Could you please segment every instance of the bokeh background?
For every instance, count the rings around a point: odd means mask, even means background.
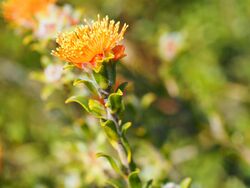
[[[135,154],[135,158],[142,171],[142,180],[153,178],[159,187],[169,181],[178,182],[185,177],[191,177],[193,181],[191,188],[245,188],[250,187],[250,51],[250,0],[181,0],[177,1],[173,0],[69,0],[57,2],[59,5],[68,4],[83,11],[83,15],[88,18],[96,18],[97,13],[129,24],[129,28],[125,36],[125,41],[127,56],[119,66],[119,74],[121,78],[130,81],[126,97],[126,113],[124,118],[133,122],[133,126],[128,132],[129,139]],[[101,151],[112,151],[94,118],[88,116],[76,105],[65,105],[64,102],[68,95],[69,85],[53,89],[53,94],[47,95],[49,87],[44,88],[44,83],[35,80],[34,72],[43,72],[42,62],[44,57],[28,45],[23,45],[23,36],[14,30],[3,18],[1,13],[0,27],[0,187],[7,188],[29,187],[42,188],[64,187],[68,188],[89,187],[104,187],[106,180],[115,176],[106,161],[95,157],[95,153]]]

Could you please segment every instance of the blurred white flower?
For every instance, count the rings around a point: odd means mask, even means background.
[[[58,64],[50,64],[52,65],[48,65],[44,71],[44,73],[46,81],[50,83],[55,82],[59,80],[60,80],[61,77],[63,72],[63,66]]]
[[[79,173],[73,173],[73,172],[69,174],[65,177],[64,183],[65,187],[70,188],[76,188],[80,187],[80,181],[81,183],[80,178],[80,177]]]
[[[36,16],[38,22],[38,26],[36,27],[34,31],[34,35],[39,39],[44,39],[55,38],[57,33],[62,31],[64,29],[73,25],[75,25],[79,22],[79,18],[80,16],[79,12],[73,10],[73,8],[69,5],[65,5],[62,7],[60,7],[54,4],[53,4],[49,6],[48,5],[47,11],[38,13]]]
[[[165,186],[164,184],[162,188],[180,188],[180,186],[174,183],[170,182],[171,183],[166,183]]]
[[[174,32],[170,33],[166,33],[161,36],[159,40],[159,51],[162,58],[168,61],[169,61],[173,60],[180,51],[183,46],[183,37],[182,33],[178,32]]]

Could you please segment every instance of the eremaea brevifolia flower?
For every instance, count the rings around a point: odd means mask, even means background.
[[[15,25],[21,26],[27,28],[32,29],[36,26],[35,15],[39,12],[47,11],[46,10],[49,5],[54,4],[56,0],[8,0],[3,3],[3,15],[6,20]]]
[[[90,23],[86,21],[86,25],[82,25],[78,26],[72,31],[64,32],[59,34],[56,41],[58,43],[59,47],[52,51],[52,54],[67,62],[71,63],[77,67],[81,69],[92,69],[97,72],[98,72],[101,66],[104,61],[116,61],[121,58],[125,56],[124,52],[125,48],[124,46],[118,43],[123,39],[123,36],[128,26],[127,24],[124,24],[120,30],[120,22],[115,23],[115,20],[109,20],[108,16],[102,19],[98,16],[98,20]]]

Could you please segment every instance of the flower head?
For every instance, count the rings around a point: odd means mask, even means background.
[[[88,21],[86,25],[81,25],[77,27],[72,31],[61,33],[58,37],[56,41],[59,45],[59,47],[51,53],[63,60],[73,64],[79,68],[90,68],[98,71],[100,67],[104,61],[114,60],[115,61],[125,56],[124,52],[125,46],[117,44],[123,39],[123,36],[128,26],[129,25],[124,24],[120,30],[120,24],[118,21],[116,24],[114,20],[109,20],[108,16],[102,19],[101,20],[98,14],[98,21],[92,21],[89,25]]]
[[[15,24],[25,27],[30,28],[34,27],[35,23],[35,22],[34,18],[37,13],[43,11],[47,9],[48,5],[55,3],[56,0],[8,0],[3,3],[3,15],[5,19]]]

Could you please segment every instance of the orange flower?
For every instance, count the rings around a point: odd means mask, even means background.
[[[55,3],[56,0],[9,0],[3,3],[3,15],[5,19],[15,24],[29,28],[31,28],[35,25],[35,21],[34,18],[37,13],[45,10],[49,4],[51,4]]]
[[[123,36],[128,26],[125,23],[119,32],[120,24],[118,21],[116,24],[114,20],[109,20],[108,16],[107,16],[101,20],[98,14],[98,21],[92,21],[91,24],[87,23],[87,25],[81,25],[77,27],[72,31],[61,33],[58,37],[56,41],[60,46],[54,51],[51,53],[63,60],[73,64],[79,68],[89,67],[93,69],[98,72],[100,67],[104,61],[114,60],[115,61],[125,56],[124,52],[125,48],[123,45],[117,45],[123,38]]]

